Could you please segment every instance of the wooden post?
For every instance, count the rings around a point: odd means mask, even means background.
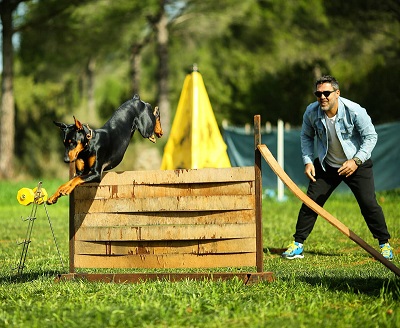
[[[69,273],[75,273],[74,257],[75,251],[75,226],[74,222],[75,208],[74,191],[69,196]],[[69,178],[72,179],[75,174],[75,163],[70,163],[69,168]]]
[[[263,272],[263,247],[262,224],[262,179],[261,158],[261,154],[258,147],[261,143],[260,115],[254,115],[254,131],[255,153],[255,193],[256,231],[256,262],[257,272]]]

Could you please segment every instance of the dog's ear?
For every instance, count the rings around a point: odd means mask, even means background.
[[[147,107],[145,103],[140,99],[139,95],[135,94],[132,99],[133,105],[138,111],[142,111]]]
[[[64,130],[68,128],[68,124],[67,126],[65,123],[53,121],[54,124],[62,130]]]
[[[80,121],[75,118],[75,116],[73,116],[75,122],[75,126],[77,129],[78,130],[83,130],[83,126]]]

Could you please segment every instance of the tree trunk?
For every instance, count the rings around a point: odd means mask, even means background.
[[[88,122],[89,122],[95,126],[99,126],[99,120],[96,109],[95,98],[95,73],[96,61],[97,60],[92,57],[88,59],[88,63],[86,68],[87,82],[87,102],[88,106],[87,111],[87,116]]]
[[[13,54],[12,37],[13,33],[12,18],[12,13],[15,6],[9,1],[2,1],[1,11],[2,29],[2,54],[3,58],[2,87],[0,115],[0,179],[8,179],[13,177],[14,169],[13,165],[15,129],[15,105],[13,91]]]
[[[168,138],[169,133],[171,125],[170,103],[168,97],[168,77],[169,73],[168,66],[168,42],[169,38],[168,25],[168,19],[165,10],[165,0],[160,0],[160,15],[158,20],[155,25],[157,36],[156,34],[157,44],[157,55],[159,60],[158,69],[158,100],[157,104],[159,107],[161,115],[161,120],[164,132],[164,138]]]
[[[141,51],[143,44],[134,44],[131,48],[131,61],[130,59],[131,67],[131,89],[133,93],[132,95],[135,94],[139,94],[140,96],[140,75],[141,59],[142,59],[141,55]]]

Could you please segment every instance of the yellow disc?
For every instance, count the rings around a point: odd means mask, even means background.
[[[27,188],[23,188],[19,190],[17,194],[17,199],[20,204],[26,206],[30,204],[34,201],[34,193],[32,189]]]
[[[40,189],[40,193],[41,194],[37,195],[37,187],[36,187],[33,189],[34,197],[36,197],[36,203],[39,205],[46,201],[47,201],[48,195],[45,189],[43,188]]]

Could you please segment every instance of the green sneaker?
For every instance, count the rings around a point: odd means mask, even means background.
[[[393,252],[393,248],[391,247],[389,243],[387,243],[379,245],[381,250],[381,253],[383,256],[384,257],[390,261],[394,258]]]
[[[288,244],[288,248],[281,256],[284,258],[289,259],[304,258],[303,251],[303,246],[298,243],[293,241],[289,246]]]

